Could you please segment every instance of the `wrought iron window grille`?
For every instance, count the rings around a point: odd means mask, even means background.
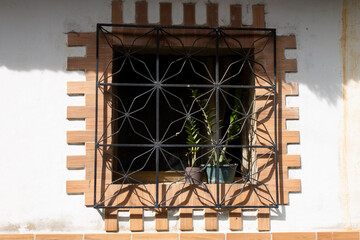
[[[111,24],[97,24],[96,58],[96,89],[94,199],[94,207],[99,208],[267,208],[279,207],[277,147],[277,94],[276,71],[276,30],[264,28],[228,28]],[[234,180],[225,183],[221,182],[223,163],[237,165]],[[209,174],[199,180],[194,180],[194,172],[204,173],[210,164],[214,165],[215,179],[211,180]],[[198,166],[201,170],[195,170],[194,166]],[[190,167],[190,171],[185,171],[186,167]]]

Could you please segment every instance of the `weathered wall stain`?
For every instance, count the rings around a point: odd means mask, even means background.
[[[13,232],[18,232],[20,230],[21,226],[22,225],[18,224],[8,223],[7,225],[3,226],[0,227],[0,231]]]
[[[349,229],[360,228],[358,215],[360,208],[357,206],[360,199],[360,192],[358,189],[359,178],[356,171],[359,167],[359,163],[358,159],[360,155],[360,151],[358,144],[360,141],[360,99],[359,95],[360,89],[360,69],[359,65],[360,57],[359,45],[360,33],[359,29],[360,19],[360,2],[356,0],[343,0],[342,19],[342,35],[340,41],[342,53],[343,83],[343,102],[344,108],[343,112],[344,116],[343,125],[342,161],[340,161],[342,194],[342,203],[344,214],[343,224],[345,228]]]
[[[343,0],[342,19],[342,35],[340,40],[342,53],[343,75],[343,90],[344,112],[344,124],[343,129],[344,133],[348,131],[347,120],[347,113],[346,102],[347,96],[346,87],[347,77],[346,72],[347,60],[346,56],[347,56],[346,46],[347,40],[347,6],[348,2],[347,0]],[[346,152],[347,140],[345,133],[344,135],[343,144],[342,159],[342,163],[340,163],[341,174],[342,186],[343,186],[342,190],[343,199],[342,199],[344,210],[344,221],[345,225],[349,224],[350,215],[349,196],[348,182],[347,171],[347,150]]]
[[[42,219],[35,222],[27,223],[26,228],[29,231],[39,231],[43,230],[60,231],[65,231],[67,230],[69,226],[69,222],[68,222],[65,220],[52,220]]]
[[[8,224],[4,226],[0,226],[0,231],[17,233],[21,232],[48,231],[66,231],[70,229],[70,222],[63,220],[40,219],[35,221],[24,223],[8,223]]]

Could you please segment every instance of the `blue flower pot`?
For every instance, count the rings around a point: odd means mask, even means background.
[[[232,183],[234,179],[236,171],[238,164],[222,164],[224,165],[219,165],[219,183]],[[207,181],[208,183],[213,184],[217,183],[216,178],[216,165],[201,165],[202,169],[204,167],[206,167]]]

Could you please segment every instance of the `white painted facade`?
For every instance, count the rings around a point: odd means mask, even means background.
[[[104,232],[104,223],[101,212],[84,206],[84,195],[67,195],[65,189],[66,180],[84,179],[84,170],[66,170],[66,156],[84,154],[84,146],[66,144],[66,130],[85,130],[84,121],[67,121],[66,116],[66,106],[85,105],[84,97],[69,97],[66,93],[66,82],[71,81],[85,81],[84,72],[66,71],[67,56],[84,56],[85,49],[66,46],[68,32],[95,32],[96,23],[109,23],[111,19],[111,0],[73,1],[49,1],[43,0],[23,1],[10,1],[0,0],[0,80],[1,84],[0,105],[1,112],[0,125],[0,186],[1,198],[0,233],[53,232]],[[290,194],[290,204],[271,211],[271,231],[311,231],[360,229],[360,179],[358,158],[360,137],[359,109],[360,99],[360,29],[360,5],[358,1],[287,1],[283,0],[261,1],[214,1],[219,3],[219,25],[229,25],[229,4],[239,3],[243,5],[243,22],[251,25],[251,4],[260,3],[265,5],[267,27],[276,28],[278,35],[296,35],[297,49],[286,51],[287,58],[296,58],[298,62],[298,73],[287,74],[287,82],[299,82],[299,96],[286,98],[287,106],[300,107],[300,120],[286,122],[288,130],[300,130],[300,145],[288,146],[289,154],[301,154],[301,168],[289,170],[290,178],[301,178],[302,193]],[[255,232],[257,225],[255,212],[245,212],[243,219],[243,232]],[[125,23],[134,23],[135,1],[126,0],[123,7]],[[159,1],[149,0],[149,23],[159,22]],[[205,0],[196,3],[196,22],[203,25],[206,21]],[[173,24],[182,24],[182,1],[173,1]],[[204,216],[202,211],[195,211],[194,231],[204,232]],[[153,212],[145,212],[145,232],[154,232],[155,224]],[[178,213],[171,211],[170,228],[172,232],[179,232]],[[219,232],[228,232],[227,212],[219,217]],[[124,213],[120,218],[120,231],[127,231],[129,216]],[[343,13],[346,20],[345,26],[342,21]]]

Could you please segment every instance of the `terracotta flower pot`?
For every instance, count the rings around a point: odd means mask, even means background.
[[[194,184],[200,184],[202,183],[203,173],[200,167],[186,167],[185,172],[186,175],[186,179],[187,183]]]

